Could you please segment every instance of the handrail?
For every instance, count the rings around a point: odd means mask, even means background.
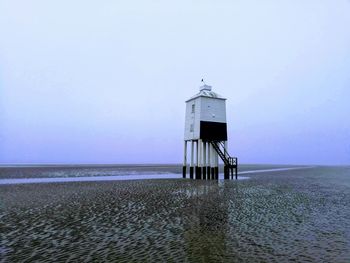
[[[232,158],[231,157],[225,147],[225,146],[224,142],[221,141],[219,142],[222,147],[224,151],[225,157],[227,156],[228,158]]]
[[[221,141],[212,141],[211,143],[217,152],[218,153],[225,164],[225,165],[236,166],[237,164],[237,157],[231,157],[225,147],[224,143]],[[223,152],[222,151],[220,148],[220,144],[222,146]]]

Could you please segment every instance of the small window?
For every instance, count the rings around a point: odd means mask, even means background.
[[[195,104],[192,104],[192,113],[196,112],[195,111]]]
[[[190,132],[193,132],[194,130],[194,125],[192,123],[190,126]]]

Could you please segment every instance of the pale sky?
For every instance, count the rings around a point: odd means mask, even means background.
[[[350,0],[280,0],[268,1],[230,0],[208,1],[203,0],[151,1],[94,1],[0,0],[0,163],[182,163],[183,153],[185,100],[197,93],[203,77],[217,93],[227,98],[227,113],[230,154],[238,157],[241,163],[325,164],[350,164]]]

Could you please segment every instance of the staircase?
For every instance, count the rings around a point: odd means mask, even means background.
[[[220,141],[212,141],[211,144],[220,157],[224,163],[225,167],[225,173],[224,171],[225,177],[225,179],[228,179],[230,170],[231,170],[232,176],[233,178],[233,169],[235,169],[235,176],[237,180],[237,158],[235,157],[231,157],[227,151],[225,147],[224,142]]]

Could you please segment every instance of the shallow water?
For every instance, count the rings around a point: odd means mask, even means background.
[[[83,182],[106,181],[137,180],[160,179],[181,179],[183,175],[179,174],[169,174],[143,174],[135,175],[99,176],[83,176],[69,177],[65,177],[29,178],[18,178],[0,179],[0,185],[19,184],[45,183],[73,182]],[[312,167],[294,167],[292,168],[283,168],[265,169],[244,171],[238,173],[239,175],[244,174],[259,173],[274,172],[291,170],[302,169],[307,169]],[[242,176],[238,176],[238,180],[250,179],[248,177]],[[224,179],[224,174],[220,173],[219,175],[219,179],[222,180]]]
[[[183,174],[175,173],[177,174],[167,173],[155,173],[153,174],[141,173],[139,174],[131,174],[123,175],[125,174],[115,175],[100,175],[80,176],[82,175],[76,176],[47,177],[43,177],[39,176],[35,178],[36,177],[24,178],[11,178],[0,179],[0,185],[19,184],[45,183],[73,182],[83,182],[106,181],[134,180],[160,179],[181,179]],[[253,170],[245,170],[238,173],[240,175],[244,174],[257,173],[273,172],[291,170],[313,168],[311,167],[288,167],[284,168],[263,169]],[[248,178],[250,177],[238,176],[238,180],[250,179]],[[223,180],[225,175],[221,172],[219,175],[219,179]],[[25,170],[25,167],[21,167],[21,169]],[[187,173],[187,179],[189,176]]]
[[[14,166],[8,165],[6,166],[0,166],[0,179],[21,178],[32,178],[65,177],[90,177],[130,175],[138,176],[150,174],[155,175],[178,174],[182,174],[182,165],[132,165],[81,165],[77,166],[71,165],[28,165]],[[251,170],[274,169],[292,167],[289,165],[243,165],[239,165],[239,172]]]
[[[0,185],[0,262],[35,261],[103,261],[132,262],[174,261],[189,262],[284,262],[292,261],[317,262],[350,262],[350,167],[316,167],[309,169],[281,171],[248,174],[251,180],[233,181],[202,181],[174,179],[97,182],[81,182],[48,184]]]

